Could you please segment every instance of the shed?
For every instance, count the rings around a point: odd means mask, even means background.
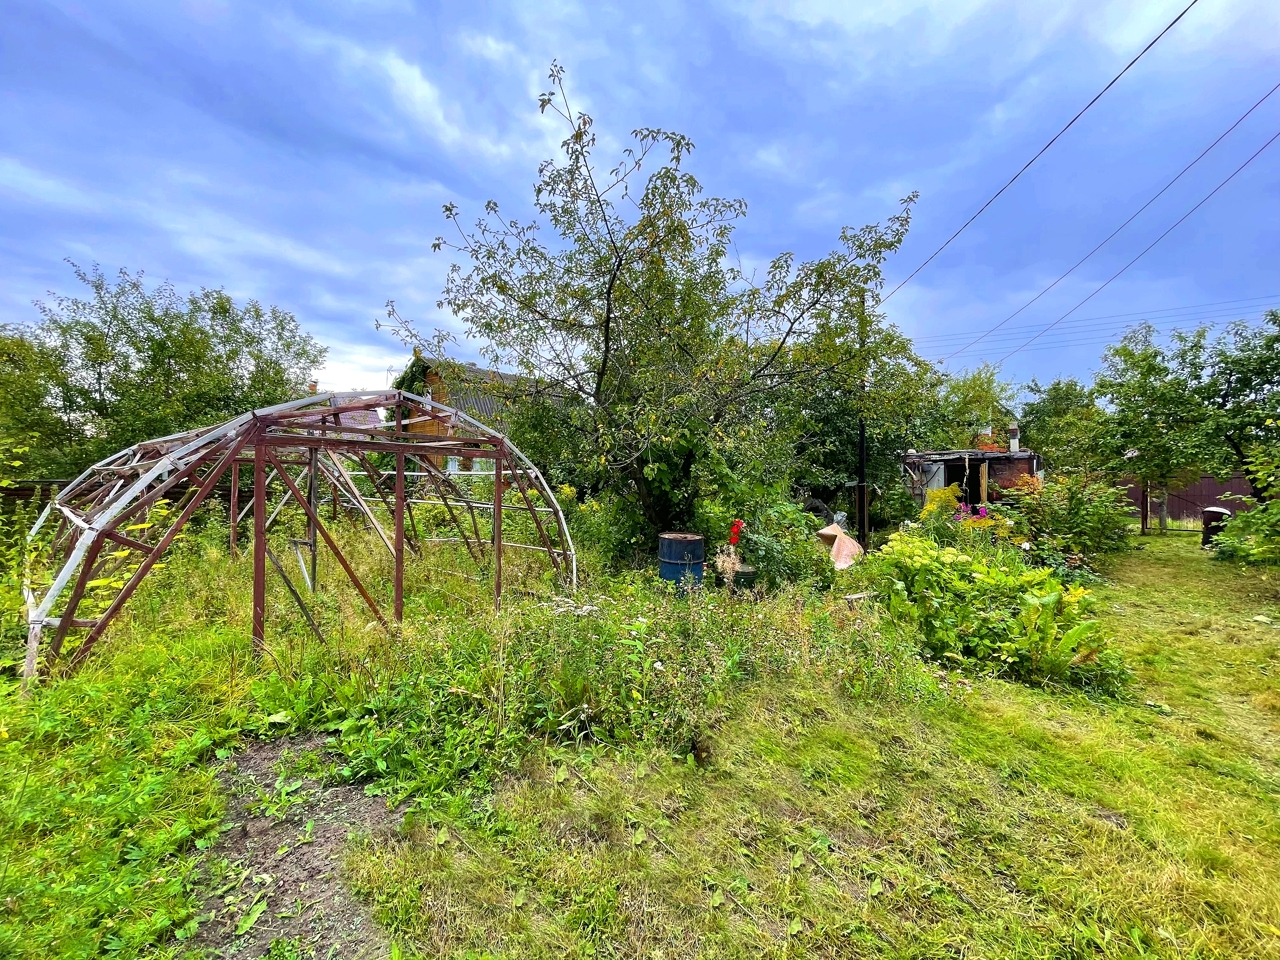
[[[1028,450],[1003,450],[963,449],[921,452],[909,451],[903,458],[904,478],[914,498],[922,505],[929,490],[941,489],[954,484],[960,486],[962,502],[974,504],[1000,500],[1000,488],[1013,486],[1021,476],[1043,477],[1043,463],[1038,454]]]

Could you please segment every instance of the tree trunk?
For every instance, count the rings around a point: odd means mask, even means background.
[[[1159,531],[1160,535],[1166,535],[1168,531],[1168,501],[1169,493],[1167,484],[1160,486],[1159,490],[1158,501]]]

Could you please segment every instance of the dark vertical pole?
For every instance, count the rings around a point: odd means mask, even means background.
[[[869,530],[867,468],[867,450],[865,420],[860,416],[859,421],[858,479],[857,492],[857,539],[865,551],[868,547],[869,543]]]
[[[858,339],[860,388],[859,406],[858,467],[858,481],[856,489],[857,539],[865,552],[869,545],[868,489],[867,482],[867,452],[865,418],[868,364],[866,356],[870,319],[868,312],[867,293],[865,288],[861,291],[860,302]]]
[[[1147,483],[1143,481],[1140,486],[1140,535],[1146,535],[1149,527],[1149,491]]]
[[[254,439],[254,501],[253,505],[254,527],[253,552],[253,647],[256,655],[261,655],[265,649],[265,605],[266,525],[267,511],[265,439],[260,431]]]
[[[404,525],[405,495],[405,457],[402,452],[395,455],[396,468],[394,510],[394,556],[395,565],[394,580],[394,617],[397,622],[401,622],[403,618]],[[402,425],[402,408],[396,406],[396,433],[400,434]]]
[[[318,447],[309,449],[309,470],[308,503],[311,508],[311,516],[315,516],[318,503]],[[308,517],[309,562],[310,586],[313,593],[317,591],[318,556],[316,524]]]
[[[495,456],[495,484],[493,530],[494,564],[494,599],[495,611],[501,610],[502,579],[502,481],[504,457],[504,448],[500,446]]]
[[[239,460],[232,462],[231,471],[229,545],[230,555],[234,558],[237,554],[237,542],[239,499]]]

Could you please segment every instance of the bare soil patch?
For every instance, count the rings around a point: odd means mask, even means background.
[[[347,889],[342,877],[342,861],[349,837],[367,834],[377,839],[393,836],[402,818],[399,812],[388,809],[384,798],[366,796],[361,787],[348,785],[329,786],[307,776],[280,776],[280,760],[287,750],[297,755],[324,750],[323,737],[257,742],[229,762],[219,776],[232,800],[227,815],[228,827],[209,856],[205,918],[190,944],[192,957],[258,958],[270,955],[275,960],[373,960],[389,955],[389,940],[365,906]]]

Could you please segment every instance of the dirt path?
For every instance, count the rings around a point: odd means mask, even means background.
[[[365,832],[381,838],[393,835],[401,818],[380,797],[367,797],[359,786],[326,786],[304,777],[280,778],[279,763],[286,750],[296,754],[322,749],[322,738],[255,743],[234,759],[220,776],[231,799],[226,830],[209,857],[207,918],[191,943],[190,957],[276,958],[280,960],[385,958],[390,941],[371,918],[368,909],[351,895],[341,878],[343,850],[350,836]]]

